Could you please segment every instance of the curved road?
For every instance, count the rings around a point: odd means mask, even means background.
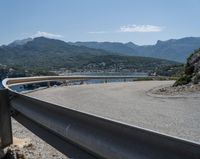
[[[146,92],[151,89],[158,86],[172,84],[174,81],[141,81],[139,82],[111,83],[101,84],[80,85],[60,87],[54,87],[29,93],[27,95],[56,104],[70,108],[80,111],[116,120],[130,124],[154,130],[171,135],[195,141],[200,142],[200,98],[160,98],[148,96]]]

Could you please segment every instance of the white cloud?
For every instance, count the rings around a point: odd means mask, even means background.
[[[92,31],[87,33],[91,34],[104,34],[108,32],[105,31]]]
[[[152,25],[138,25],[132,24],[134,25],[128,25],[120,27],[119,33],[120,32],[161,32],[163,29],[163,27]]]
[[[161,32],[164,28],[164,27],[153,25],[138,25],[134,24],[132,25],[125,25],[120,27],[119,30],[111,31],[91,31],[87,33],[92,34],[102,34],[115,33],[124,32],[122,33],[130,32],[128,33],[133,32],[141,32],[145,33],[152,32]]]
[[[37,37],[41,37],[41,36],[49,38],[61,38],[64,36],[57,34],[49,33],[47,32],[37,31],[37,33],[32,36],[33,38]]]

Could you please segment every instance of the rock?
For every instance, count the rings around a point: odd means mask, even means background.
[[[200,83],[200,49],[196,50],[195,49],[194,53],[191,54],[189,58],[188,56],[187,62],[185,66],[185,70],[183,75],[175,82],[174,86],[183,85],[185,85],[189,83],[197,84]]]
[[[13,151],[10,149],[8,149],[6,153],[4,158],[2,159],[15,159],[16,158]]]
[[[25,159],[25,158],[24,154],[18,153],[16,153],[17,159]]]
[[[176,95],[180,96],[185,95],[200,94],[200,83],[198,84],[194,84],[190,83],[192,84],[183,85],[174,87],[171,86],[162,88],[156,88],[150,92],[153,94],[161,95],[166,96],[164,95],[171,96],[178,96]]]
[[[187,62],[185,70],[185,74],[191,76],[191,79],[194,84],[198,84],[200,81],[200,49],[197,50],[192,54],[191,55],[187,60]],[[191,71],[188,71],[189,70]]]
[[[161,92],[165,92],[167,90],[165,88],[161,88],[160,91]]]
[[[200,71],[197,73],[196,74],[192,79],[193,83],[196,84],[200,83]]]

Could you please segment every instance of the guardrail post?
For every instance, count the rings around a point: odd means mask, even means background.
[[[2,149],[11,144],[12,144],[12,133],[11,124],[10,107],[8,97],[8,90],[4,89],[5,90],[0,90],[0,149]]]
[[[48,88],[51,87],[51,84],[49,80],[47,83]]]

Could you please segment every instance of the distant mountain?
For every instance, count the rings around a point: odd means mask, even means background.
[[[57,67],[62,66],[69,66],[79,64],[80,62],[78,59],[84,57],[85,59],[94,56],[111,54],[106,51],[102,50],[93,49],[82,46],[74,46],[70,45],[63,41],[54,39],[50,39],[43,37],[39,37],[31,40],[23,44],[18,44],[17,46],[15,42],[10,44],[9,45],[0,47],[0,57],[1,55],[0,62],[1,64],[10,65],[18,65],[26,67],[36,67],[34,66],[40,67],[53,66]],[[84,62],[83,59],[81,62]]]
[[[101,49],[112,52],[117,53],[124,55],[139,56],[152,57],[165,59],[177,61],[181,62],[185,62],[187,57],[196,49],[200,48],[200,37],[185,37],[187,38],[177,39],[173,39],[165,41],[160,41],[159,39],[155,45],[146,45],[140,46],[135,44],[131,42],[127,43],[106,42],[80,42],[70,43],[68,44],[79,46],[85,46],[90,48]]]
[[[8,45],[8,46],[13,47],[20,45],[23,45],[27,43],[28,42],[34,40],[32,38],[29,38],[21,40],[16,40]]]
[[[130,47],[125,45],[125,44],[117,42],[79,42],[73,43],[69,42],[69,44],[79,46],[85,46],[90,48],[101,49],[111,52],[120,54],[129,55],[135,55],[137,54],[133,54],[133,48]]]
[[[83,46],[78,46],[70,44],[60,40],[50,39],[42,37],[38,37],[30,40],[24,40],[13,43],[15,44],[0,47],[0,64],[11,66],[18,66],[26,68],[45,68],[50,69],[64,68],[76,70],[77,69],[84,70],[82,69],[89,70],[94,70],[99,69],[106,70],[104,69],[117,70],[123,69],[140,70],[152,70],[157,67],[164,66],[168,66],[178,64],[178,63],[171,61],[152,58],[144,57],[129,56],[125,55],[120,55],[106,51],[102,49],[95,49]]]

